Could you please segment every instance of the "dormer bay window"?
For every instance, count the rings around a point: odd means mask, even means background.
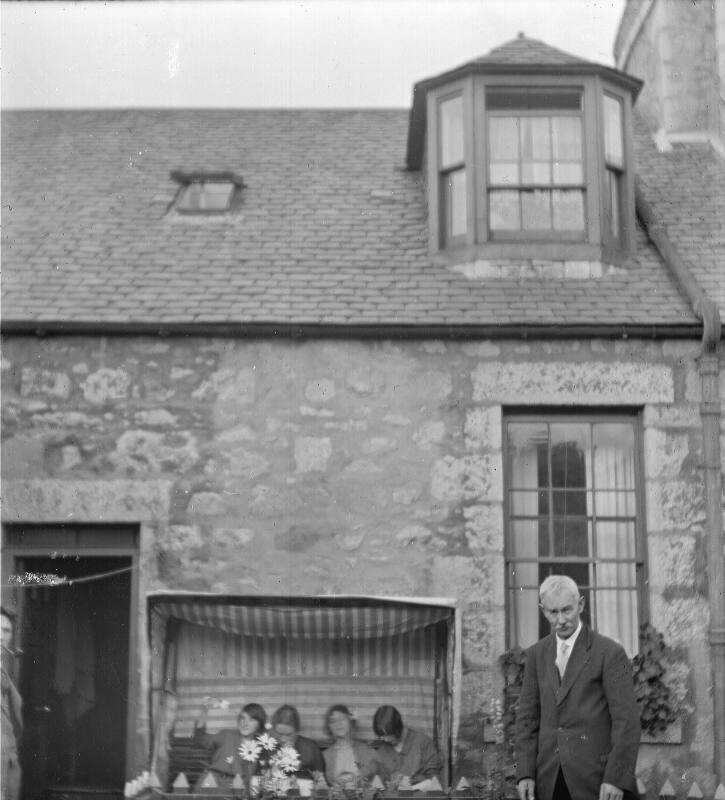
[[[426,170],[428,192],[430,249],[448,261],[475,258],[530,258],[621,262],[633,251],[634,195],[631,149],[631,105],[642,83],[615,69],[587,62],[522,36],[481,58],[415,86],[408,141],[408,168]]]

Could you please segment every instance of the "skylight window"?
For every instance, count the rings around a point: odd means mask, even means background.
[[[206,172],[185,173],[176,171],[170,176],[181,185],[175,200],[174,206],[177,211],[183,214],[219,214],[228,212],[234,208],[238,203],[241,190],[244,186],[242,179],[230,172],[216,173]]]

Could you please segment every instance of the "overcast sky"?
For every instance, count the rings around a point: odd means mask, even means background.
[[[413,83],[471,59],[515,37],[519,31],[590,60],[612,65],[612,45],[625,0],[305,0],[146,0],[142,2],[2,2],[1,10],[2,102],[5,108],[186,106],[197,107],[409,107]]]

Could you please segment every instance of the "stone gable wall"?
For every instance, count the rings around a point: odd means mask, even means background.
[[[503,689],[497,659],[506,647],[504,606],[502,406],[642,407],[650,617],[674,647],[690,713],[684,714],[682,744],[642,747],[642,774],[698,768],[698,777],[711,768],[712,715],[706,630],[708,623],[699,381],[694,361],[697,342],[384,342],[52,337],[7,337],[3,365],[3,489],[5,522],[136,522],[141,532],[139,594],[158,589],[260,594],[354,593],[458,598],[462,621],[464,658],[458,774],[474,775],[483,765],[481,720]],[[139,607],[141,702],[136,767],[146,767],[148,658],[143,603]]]
[[[703,2],[684,3],[679,0],[657,0],[653,3],[640,0],[630,0],[623,15],[615,46],[617,60],[627,56],[620,68],[646,82],[637,100],[636,108],[653,132],[662,128],[667,133],[714,133],[720,136],[722,122],[720,118],[721,48],[718,38],[721,32],[715,4]],[[627,54],[621,51],[640,24],[633,45]]]

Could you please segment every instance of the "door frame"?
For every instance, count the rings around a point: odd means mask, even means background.
[[[140,662],[138,640],[138,618],[140,525],[127,524],[61,523],[32,523],[25,525],[20,522],[2,525],[2,569],[3,605],[6,605],[7,594],[12,598],[11,607],[15,614],[15,643],[21,641],[23,620],[23,589],[12,585],[9,577],[17,572],[18,562],[25,558],[49,558],[53,553],[59,556],[98,557],[118,557],[130,559],[129,639],[128,644],[128,698],[125,729],[126,748],[124,769],[125,779],[129,781],[131,768],[130,763],[135,750],[137,717],[140,692]],[[30,541],[26,544],[13,542],[18,533],[27,534],[29,540],[41,537],[46,540],[56,534],[59,540],[50,549],[47,542],[35,544]],[[98,544],[88,544],[94,537],[94,533],[101,535],[104,541]]]

